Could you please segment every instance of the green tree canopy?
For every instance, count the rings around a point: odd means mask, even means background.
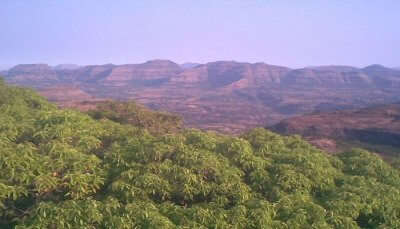
[[[190,129],[175,132],[168,126],[180,120],[146,110],[146,115],[137,114],[136,104],[109,103],[88,114],[70,110],[60,110],[30,90],[9,86],[0,81],[0,228],[283,228],[400,228],[400,175],[398,170],[371,153],[357,149],[337,155],[329,155],[313,147],[297,136],[284,137],[260,128],[251,131],[239,137],[230,136]],[[170,118],[167,125],[161,121]]]

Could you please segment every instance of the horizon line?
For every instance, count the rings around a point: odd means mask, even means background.
[[[396,66],[388,66],[378,63],[374,63],[362,66],[349,65],[345,64],[334,64],[312,65],[308,65],[300,67],[293,67],[284,65],[276,64],[271,64],[263,61],[251,62],[232,60],[218,60],[206,62],[187,61],[185,62],[179,63],[169,59],[150,59],[143,62],[139,62],[116,64],[112,63],[92,64],[86,64],[66,63],[52,64],[41,62],[25,63],[21,63],[12,65],[6,64],[0,64],[0,71],[7,71],[17,66],[22,65],[46,65],[53,68],[62,65],[76,65],[77,67],[94,66],[115,65],[113,66],[134,65],[138,65],[143,64],[154,61],[169,61],[178,65],[181,66],[185,64],[191,64],[204,65],[212,63],[221,62],[232,62],[242,64],[263,64],[288,68],[293,69],[315,68],[320,67],[349,67],[362,69],[371,66],[377,65],[388,68],[395,69],[399,69],[400,65]]]

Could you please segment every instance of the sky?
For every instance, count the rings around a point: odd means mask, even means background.
[[[244,62],[261,62],[292,67],[299,67],[321,65],[349,65],[361,67],[373,64],[380,64],[391,67],[400,67],[400,0],[394,0],[224,0],[136,0],[0,0],[0,68],[23,63],[46,63],[52,65],[72,63],[81,65],[114,63],[115,64],[139,63],[154,59],[168,59],[178,63],[191,62],[203,63],[220,60],[232,60]]]

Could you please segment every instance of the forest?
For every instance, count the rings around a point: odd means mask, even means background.
[[[360,149],[355,149],[333,155],[315,148],[298,136],[281,136],[262,128],[257,128],[238,136],[234,136],[183,128],[179,117],[145,109],[134,103],[109,102],[101,105],[95,110],[86,113],[68,109],[59,109],[32,90],[8,85],[0,81],[0,228],[27,228],[48,229],[79,228],[87,229],[102,228],[236,228],[319,229],[330,228],[341,229],[364,228],[400,228],[400,161],[389,164],[373,153]]]

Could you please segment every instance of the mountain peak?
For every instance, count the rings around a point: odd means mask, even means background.
[[[373,64],[368,66],[367,65],[364,69],[363,67],[364,70],[371,71],[371,70],[374,71],[388,70],[390,69],[382,65],[378,64]]]
[[[215,61],[206,63],[206,65],[236,65],[243,64],[247,64],[249,63],[235,61],[233,60],[222,60],[218,61]]]
[[[145,63],[142,64],[145,65],[153,65],[157,66],[161,65],[164,66],[169,65],[173,65],[180,66],[174,62],[170,60],[164,59],[153,59],[155,60],[150,60],[145,62]]]

